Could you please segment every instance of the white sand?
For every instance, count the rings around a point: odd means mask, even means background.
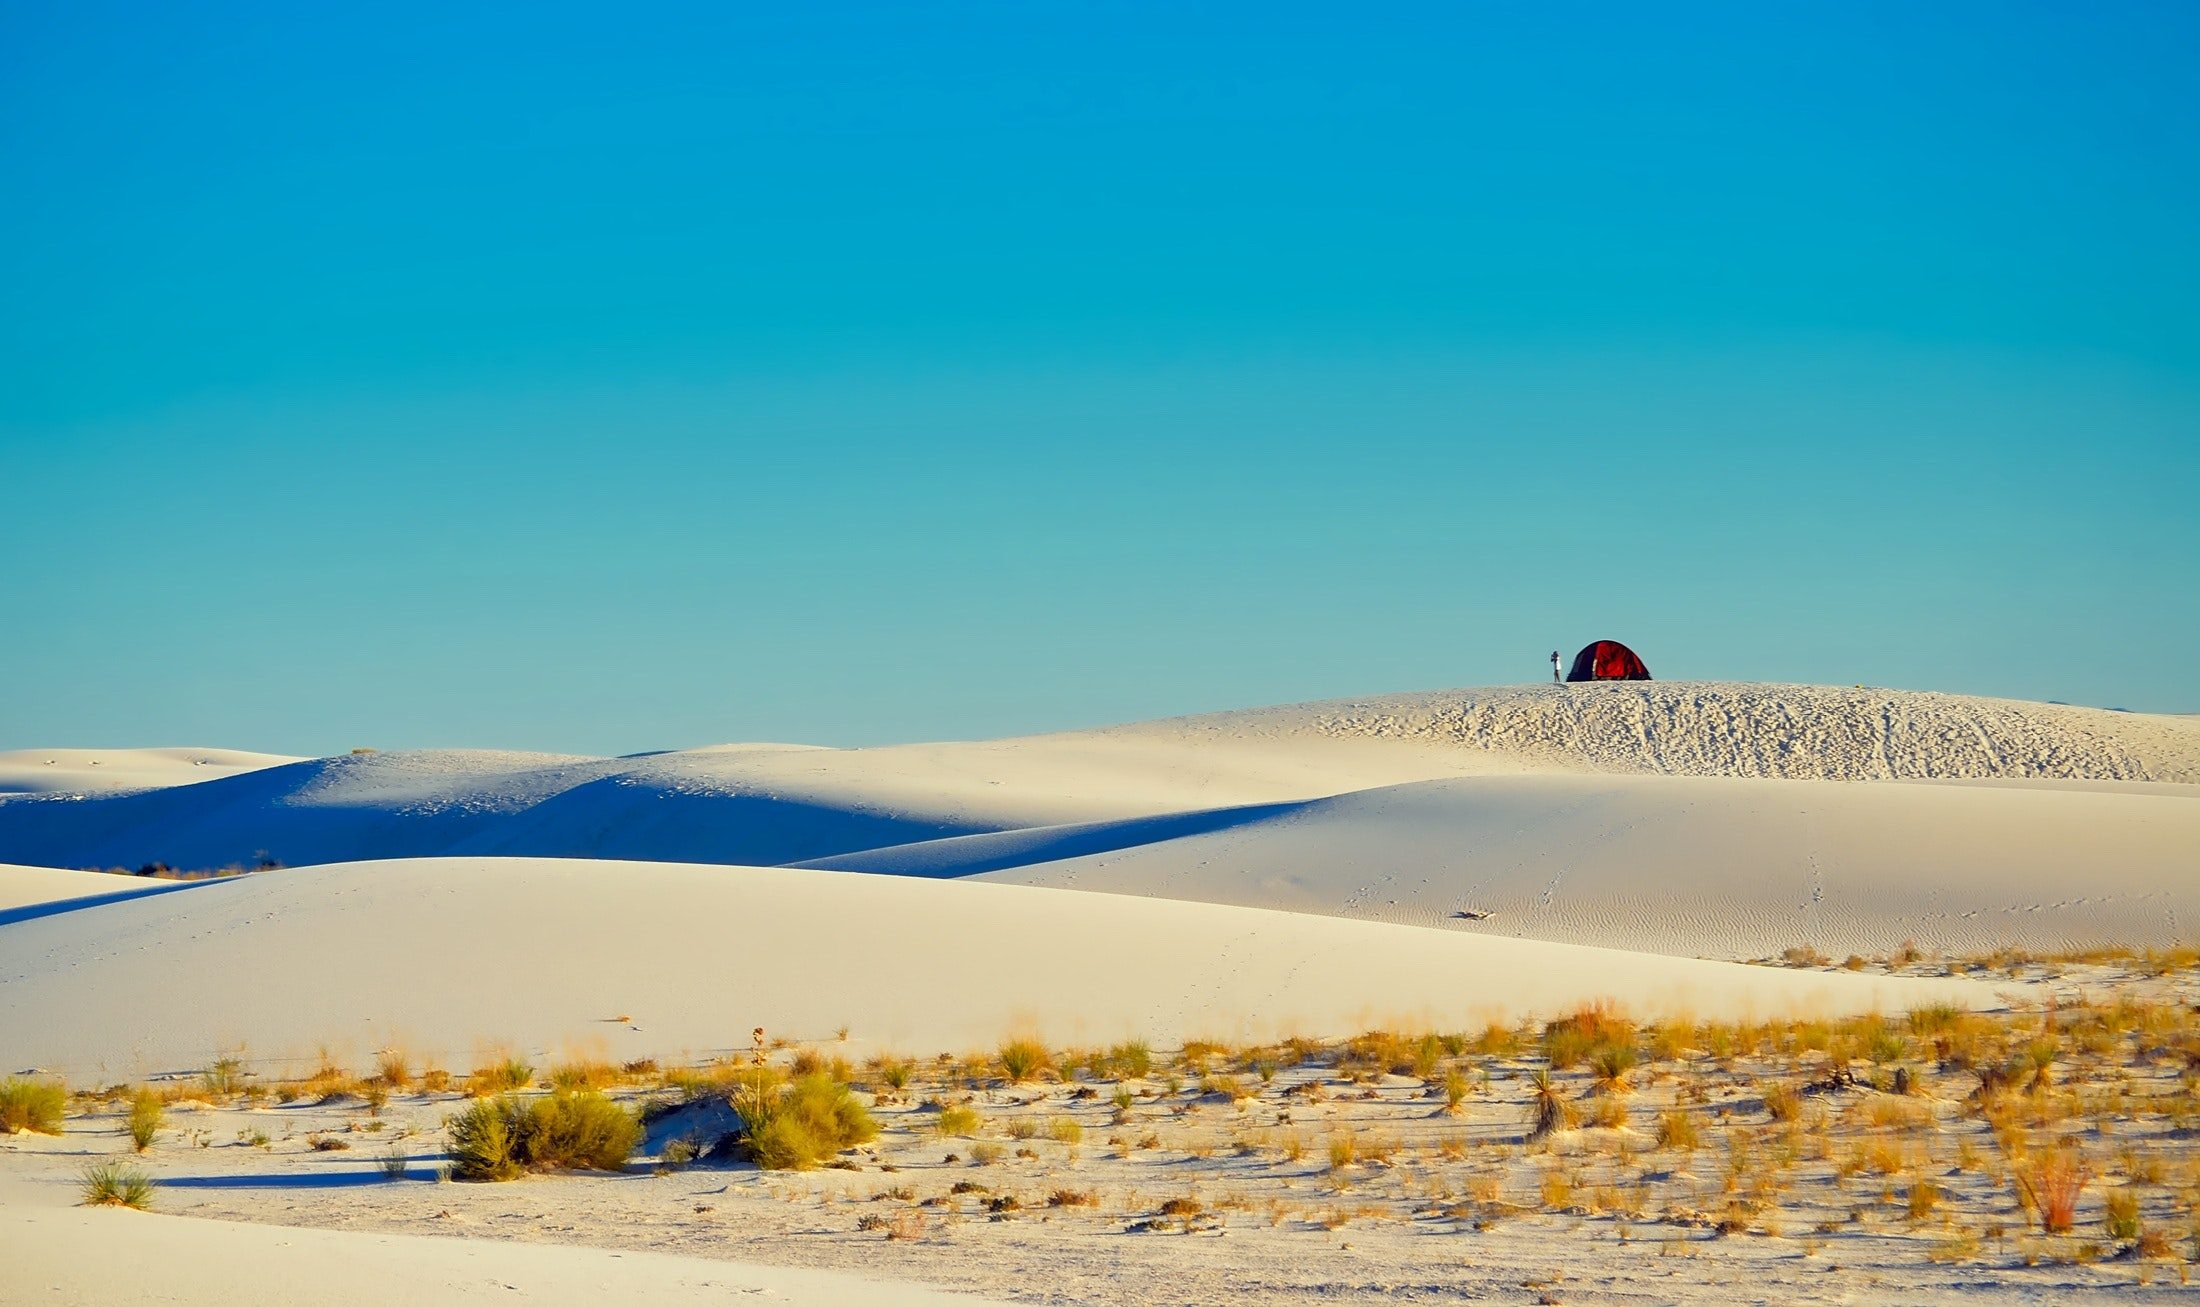
[[[239,1304],[294,1303],[336,1307],[385,1307],[389,1304],[518,1303],[594,1307],[609,1303],[718,1304],[735,1297],[800,1307],[981,1307],[989,1300],[845,1274],[634,1251],[623,1252],[487,1239],[353,1233],[74,1207],[73,1177],[63,1173],[33,1179],[0,1172],[0,1245],[7,1249],[0,1275],[0,1303],[83,1304],[155,1303],[186,1307],[235,1307]]]
[[[196,1068],[238,1045],[262,1068],[300,1067],[323,1046],[352,1066],[393,1045],[461,1071],[502,1041],[525,1053],[584,1052],[614,1058],[695,1056],[747,1046],[753,1026],[798,1040],[829,1041],[845,1025],[855,1050],[961,1051],[1029,1031],[1057,1043],[1350,1034],[1379,1026],[1454,1029],[1616,997],[1641,1014],[1678,1010],[1705,1017],[1901,1009],[1931,1000],[1993,1006],[1991,989],[1970,982],[1903,980],[1733,965],[1243,908],[1014,886],[793,870],[612,862],[470,859],[334,865],[232,879],[3,926],[0,974],[10,1001],[0,1012],[0,1044],[11,1060],[93,1083]]]
[[[825,859],[824,866],[938,876],[983,873],[989,880],[1283,908],[1422,925],[1446,924],[1462,909],[1491,915],[1454,924],[1471,931],[1695,956],[1760,958],[1806,942],[1833,953],[1889,954],[1907,940],[1936,951],[1976,954],[2007,944],[2042,950],[2101,944],[2166,945],[2190,941],[2200,920],[2200,787],[2177,785],[1878,783],[1599,776],[1532,776],[1422,782],[1309,802],[1210,814],[974,836]]]
[[[164,787],[207,781],[298,760],[287,756],[202,748],[139,748],[131,749],[32,749],[0,751],[0,793],[96,792]]]
[[[1456,1030],[1614,997],[1641,1015],[1765,1016],[2000,1002],[1991,984],[1740,966],[1686,955],[1758,956],[1806,941],[1828,951],[2189,941],[2200,897],[2200,720],[1882,690],[1663,683],[1453,691],[1248,711],[1014,740],[855,750],[739,744],[618,759],[472,751],[384,753],[305,761],[204,750],[31,751],[0,755],[0,858],[43,866],[0,867],[0,1059],[90,1083],[194,1071],[233,1049],[260,1075],[303,1071],[323,1050],[355,1069],[389,1047],[461,1072],[504,1045],[527,1056],[692,1059],[748,1046],[750,1029],[861,1053],[963,1051],[1027,1032],[1058,1044],[1347,1034],[1379,1026]],[[922,1291],[672,1256],[237,1225],[65,1209],[69,1173],[57,1153],[34,1178],[0,1172],[1,1301],[111,1301],[680,1301],[737,1294],[785,1302],[925,1302]],[[237,864],[267,857],[312,867],[177,887],[49,867]],[[525,1238],[562,1239],[562,1181],[527,1186]],[[817,1246],[799,1214],[777,1234],[782,1259]],[[231,1214],[281,1221],[294,1207],[268,1196]],[[893,877],[782,865],[822,860]],[[483,1190],[481,1216],[514,1203]]]

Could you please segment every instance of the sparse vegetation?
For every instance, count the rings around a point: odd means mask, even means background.
[[[2069,1233],[2074,1224],[2077,1204],[2082,1191],[2091,1178],[2091,1169],[2075,1148],[2063,1146],[2020,1162],[2011,1170],[2020,1202],[2047,1234]]]
[[[981,1116],[975,1108],[965,1105],[954,1105],[942,1108],[935,1123],[935,1129],[941,1136],[958,1137],[969,1137],[975,1135],[981,1126]]]
[[[81,1205],[92,1206],[118,1206],[141,1210],[149,1208],[156,1183],[144,1170],[112,1160],[92,1164],[83,1172]]]
[[[998,1051],[998,1060],[1003,1076],[1012,1083],[1019,1083],[1032,1079],[1050,1069],[1053,1063],[1051,1053],[1043,1044],[1031,1039],[1016,1039],[1004,1043]]]
[[[822,1073],[811,1073],[781,1084],[752,1081],[736,1092],[733,1102],[745,1125],[748,1149],[756,1164],[766,1170],[805,1170],[814,1168],[840,1152],[872,1140],[879,1131],[865,1106],[847,1086]]]
[[[57,1080],[12,1077],[0,1083],[0,1134],[27,1133],[60,1134],[68,1096],[66,1086]]]
[[[453,1179],[498,1181],[514,1179],[529,1170],[560,1169],[617,1170],[624,1166],[640,1138],[640,1126],[633,1114],[597,1091],[557,1092],[529,1103],[510,1093],[476,1102],[447,1120]]]
[[[136,1152],[142,1153],[148,1150],[155,1141],[164,1119],[164,1108],[159,1095],[148,1087],[141,1087],[133,1094],[130,1112],[126,1120],[126,1128]]]

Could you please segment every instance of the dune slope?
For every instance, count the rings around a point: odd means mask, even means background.
[[[1834,953],[1887,954],[1907,940],[1938,951],[1983,952],[2006,944],[2041,950],[2099,944],[2164,945],[2189,941],[2200,915],[2200,787],[1799,782],[1680,777],[1529,776],[1422,782],[1295,804],[964,837],[830,858],[814,865],[930,876],[984,875],[998,881],[1264,906],[1424,925],[1453,920],[1470,931],[1699,956],[1764,957],[1805,942]]]
[[[674,1057],[748,1046],[752,1027],[793,1038],[831,1041],[846,1026],[852,1051],[885,1048],[921,1053],[986,1045],[1021,1029],[1061,1042],[1350,1033],[1388,1023],[1460,1028],[1617,996],[1640,1012],[1677,1008],[1704,1015],[1897,1008],[1937,999],[1991,1006],[1985,986],[1748,967],[1254,909],[1005,885],[776,869],[528,859],[447,859],[351,864],[264,873],[0,925],[0,1044],[14,1061],[102,1081],[196,1067],[238,1046],[259,1066],[303,1063],[324,1047],[356,1066],[376,1049],[399,1045],[461,1071],[498,1040],[530,1053]]]

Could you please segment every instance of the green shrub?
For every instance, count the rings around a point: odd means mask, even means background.
[[[747,1130],[750,1155],[765,1170],[811,1170],[839,1152],[874,1139],[879,1129],[860,1099],[846,1085],[823,1073],[812,1073],[784,1085],[758,1083],[741,1085],[733,1100]]]
[[[623,1167],[641,1138],[641,1126],[632,1113],[596,1091],[557,1092],[529,1103],[509,1093],[477,1102],[447,1120],[454,1179],[496,1181],[513,1179],[529,1169],[571,1169],[616,1170]]]
[[[89,1166],[83,1174],[83,1204],[95,1206],[120,1206],[143,1210],[149,1206],[155,1183],[143,1170],[110,1160]]]
[[[126,1125],[136,1152],[143,1153],[152,1145],[163,1122],[164,1112],[159,1096],[149,1088],[141,1087],[135,1092]]]
[[[525,1171],[517,1152],[517,1127],[525,1109],[508,1097],[479,1100],[446,1120],[453,1179],[480,1181],[502,1181],[515,1179]]]
[[[523,1136],[523,1158],[530,1167],[584,1169],[611,1171],[622,1168],[640,1141],[641,1128],[633,1113],[596,1091],[557,1092],[533,1102],[528,1114],[528,1127]]]
[[[59,1135],[67,1096],[66,1086],[59,1082],[12,1077],[0,1084],[0,1133],[34,1132]]]

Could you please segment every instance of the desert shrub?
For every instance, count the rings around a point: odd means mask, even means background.
[[[1451,1069],[1445,1076],[1442,1087],[1445,1098],[1447,1113],[1458,1113],[1471,1088],[1471,1083],[1463,1073],[1456,1069]]]
[[[2134,1191],[2127,1188],[2114,1191],[2107,1196],[2104,1222],[2109,1238],[2122,1243],[2135,1243],[2140,1237],[2141,1229],[2139,1195]]]
[[[473,1096],[484,1098],[513,1092],[525,1088],[534,1081],[534,1068],[524,1060],[515,1056],[508,1056],[499,1061],[476,1068],[467,1082],[467,1092]]]
[[[955,1105],[942,1108],[935,1123],[935,1128],[942,1136],[968,1137],[976,1134],[981,1125],[981,1116],[975,1108],[964,1105]]]
[[[2021,1204],[2029,1210],[2046,1233],[2066,1233],[2072,1228],[2079,1196],[2091,1177],[2090,1169],[2074,1148],[2062,1147],[2026,1160],[2013,1168],[2012,1174]]]
[[[971,1160],[975,1166],[989,1166],[995,1164],[1004,1156],[1005,1150],[1001,1145],[981,1141],[971,1146]]]
[[[1543,1046],[1546,1058],[1554,1070],[1564,1070],[1613,1046],[1627,1045],[1631,1060],[1634,1026],[1610,1001],[1600,1001],[1579,1006],[1573,1013],[1547,1024],[1543,1034]]]
[[[1547,1070],[1538,1068],[1533,1079],[1533,1123],[1528,1138],[1531,1143],[1566,1125],[1569,1114],[1567,1106]]]
[[[376,1076],[393,1090],[404,1090],[412,1080],[412,1070],[409,1058],[402,1050],[388,1050],[379,1055],[376,1068]]]
[[[641,1128],[633,1114],[596,1091],[558,1092],[530,1103],[508,1094],[478,1101],[446,1121],[455,1179],[493,1181],[514,1179],[526,1170],[557,1168],[615,1170],[623,1166],[640,1140]]]
[[[526,1170],[518,1151],[518,1137],[525,1108],[517,1100],[507,1097],[480,1100],[447,1119],[446,1124],[453,1179],[479,1181],[503,1181],[517,1178]]]
[[[404,1178],[407,1172],[408,1158],[402,1146],[397,1144],[392,1144],[379,1156],[378,1165],[386,1179],[395,1180]]]
[[[143,1210],[149,1206],[156,1183],[141,1169],[110,1160],[94,1164],[85,1170],[82,1181],[83,1205],[96,1206],[120,1206]]]
[[[1937,1208],[1942,1198],[1942,1192],[1936,1183],[1929,1179],[1921,1177],[1912,1181],[1908,1188],[1906,1205],[1909,1219],[1914,1223],[1928,1219]]]
[[[745,1089],[735,1094],[734,1105],[746,1126],[751,1157],[765,1170],[811,1170],[837,1153],[875,1138],[879,1130],[863,1104],[847,1086],[822,1073],[800,1076],[786,1085]]]
[[[152,1145],[163,1122],[164,1110],[159,1095],[148,1087],[141,1087],[134,1094],[127,1122],[127,1129],[136,1152],[143,1153]]]
[[[1558,1168],[1554,1167],[1543,1175],[1539,1184],[1539,1195],[1543,1208],[1560,1212],[1573,1206],[1573,1185],[1570,1177]]]
[[[1005,1077],[1014,1084],[1032,1079],[1052,1066],[1051,1054],[1042,1043],[1029,1039],[1015,1039],[1002,1044],[997,1054],[999,1064]]]
[[[1621,1041],[1606,1041],[1595,1046],[1590,1053],[1590,1062],[1599,1085],[1612,1092],[1624,1090],[1627,1073],[1637,1064],[1638,1056],[1631,1042]]]
[[[1126,1041],[1115,1045],[1108,1051],[1107,1062],[1117,1077],[1135,1079],[1147,1077],[1152,1068],[1152,1056],[1150,1047],[1143,1041]]]
[[[208,1095],[217,1099],[226,1099],[234,1096],[242,1090],[245,1073],[240,1058],[233,1056],[225,1056],[218,1059],[200,1074],[202,1086]]]
[[[1684,1110],[1671,1110],[1660,1115],[1657,1137],[1659,1146],[1682,1152],[1691,1152],[1700,1146],[1700,1134],[1695,1118]]]
[[[566,1090],[599,1090],[618,1084],[620,1074],[616,1068],[603,1061],[573,1061],[556,1065],[550,1070],[548,1080],[553,1089]]]
[[[1097,1199],[1092,1191],[1067,1188],[1058,1188],[1049,1195],[1047,1202],[1049,1207],[1070,1207],[1093,1206],[1097,1204]]]
[[[0,1133],[34,1132],[59,1135],[67,1098],[66,1086],[58,1081],[12,1077],[0,1083]]]
[[[1789,1122],[1797,1120],[1801,1110],[1801,1098],[1799,1092],[1792,1085],[1776,1084],[1765,1089],[1762,1096],[1765,1109],[1774,1121]]]
[[[1411,1074],[1425,1082],[1433,1079],[1447,1051],[1444,1041],[1438,1035],[1428,1034],[1415,1044],[1410,1065]]]
[[[1040,1133],[1040,1122],[1030,1117],[1018,1117],[1008,1122],[1007,1133],[1011,1138],[1020,1141],[1032,1139]]]
[[[876,1064],[878,1079],[888,1088],[898,1092],[906,1089],[911,1082],[915,1067],[911,1059],[898,1058],[881,1058]]]
[[[1047,1132],[1050,1138],[1060,1143],[1073,1146],[1079,1144],[1083,1138],[1083,1129],[1079,1122],[1069,1116],[1056,1116],[1049,1119],[1047,1126]]]
[[[1960,1023],[1966,1015],[1963,1009],[1952,1003],[1935,1003],[1912,1008],[1907,1015],[1907,1022],[1912,1032],[1921,1038],[1930,1040],[1948,1032]]]

